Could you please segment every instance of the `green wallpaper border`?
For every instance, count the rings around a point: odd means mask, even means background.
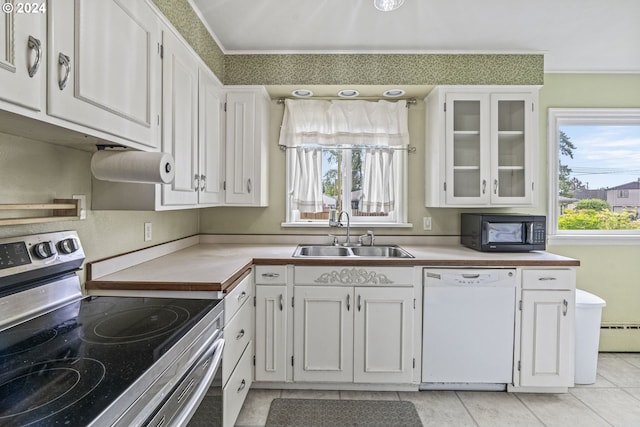
[[[331,54],[250,54],[248,55],[225,55],[225,70],[224,83],[230,85],[250,85],[254,84],[273,85],[305,84],[320,85],[349,84],[374,85],[380,84],[435,85],[443,84],[460,85],[542,85],[544,81],[544,56],[540,54]]]
[[[156,6],[172,24],[176,29],[192,47],[201,58],[222,82],[224,75],[224,54],[187,0],[152,0]]]

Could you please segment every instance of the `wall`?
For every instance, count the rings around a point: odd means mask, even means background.
[[[640,276],[640,245],[623,246],[575,246],[555,245],[548,248],[551,252],[580,259],[581,263],[577,277],[578,287],[602,297],[608,303],[603,310],[602,324],[640,324],[640,288],[637,281]],[[579,74],[547,74],[540,96],[540,124],[541,146],[540,155],[541,163],[546,166],[547,151],[546,147],[547,109],[551,107],[585,107],[619,108],[623,107],[640,108],[640,74],[611,74],[607,75]],[[602,330],[600,348],[604,351],[640,351],[640,330]],[[541,170],[541,177],[547,177],[547,170],[545,166]],[[546,210],[547,202],[546,197],[543,202]]]
[[[91,179],[90,164],[91,152],[78,150],[0,133],[0,204],[17,203],[40,203],[49,202],[55,198],[70,198],[74,194],[85,194],[89,205],[91,198]],[[0,238],[45,232],[73,229],[78,230],[88,262],[195,234],[199,231],[198,210],[189,210],[165,212],[115,211],[96,211],[88,210],[86,220],[0,227]],[[143,226],[144,222],[151,222],[153,227],[153,239],[149,242],[144,242]],[[3,217],[16,216],[16,212],[3,212]],[[84,274],[79,275],[84,279]]]

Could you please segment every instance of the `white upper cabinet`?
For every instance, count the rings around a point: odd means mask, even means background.
[[[144,149],[158,149],[160,144],[160,49],[161,25],[158,17],[146,2],[137,0],[113,0],[91,1],[56,0],[48,3],[48,32],[49,42],[48,59],[47,114],[130,141],[130,147]]]
[[[196,205],[198,201],[198,195],[200,187],[200,179],[198,159],[198,63],[196,58],[171,31],[163,31],[163,48],[164,52],[162,62],[163,117],[162,152],[171,153],[175,160],[175,177],[173,182],[162,186],[162,206],[175,205]]]
[[[224,95],[221,84],[208,68],[199,67],[199,185],[199,205],[220,205],[224,203],[224,191],[223,187],[224,181],[225,160],[224,105]]]
[[[519,87],[515,88],[473,87],[441,87],[436,89],[425,99],[427,110],[426,207],[518,206],[534,204],[535,163],[533,155],[536,145],[537,114],[534,110],[537,99],[537,88]]]
[[[46,52],[46,11],[42,9],[35,13],[0,13],[0,88],[0,100],[23,107],[33,111],[41,111],[43,107],[43,93],[46,76],[46,66],[44,65]],[[28,3],[21,3],[22,8]],[[14,8],[19,5],[13,4]],[[41,4],[46,6],[46,2]]]
[[[268,115],[270,98],[263,87],[250,86],[252,87],[229,87],[227,93],[226,116],[226,159],[225,200],[226,205],[249,206],[267,206],[268,202]]]

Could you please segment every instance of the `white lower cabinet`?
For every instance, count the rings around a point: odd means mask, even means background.
[[[573,386],[574,380],[575,280],[575,271],[571,269],[537,269],[522,271],[522,293],[520,305],[520,341],[519,356],[514,375],[514,388],[521,387],[564,388]]]
[[[413,353],[414,321],[414,290],[410,280],[411,269],[393,268],[348,268],[337,270],[310,267],[305,269],[297,269],[294,290],[293,377],[294,382],[391,383],[410,383],[413,377],[414,359]],[[316,280],[307,280],[315,275]],[[362,286],[348,286],[355,283]]]
[[[294,381],[331,382],[353,382],[353,375],[354,317],[353,313],[354,305],[354,289],[350,287],[316,286],[296,286],[294,290],[295,303],[294,308]]]
[[[412,288],[355,288],[356,309],[354,313],[354,382],[361,383],[410,383],[412,379],[413,365],[413,300],[414,294]]]
[[[286,380],[287,321],[288,303],[287,286],[283,285],[256,285],[256,295],[255,358],[255,381],[269,381],[282,382]]]

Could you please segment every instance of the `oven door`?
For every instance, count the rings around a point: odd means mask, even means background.
[[[224,347],[224,340],[221,333],[219,337],[212,337],[212,344],[208,345],[197,361],[171,392],[154,415],[144,424],[151,427],[162,426],[186,426],[202,401],[206,396],[219,394],[219,399],[211,399],[207,397],[207,407],[212,409],[207,425],[214,427],[222,425],[222,355]],[[207,393],[211,387],[214,393]]]

